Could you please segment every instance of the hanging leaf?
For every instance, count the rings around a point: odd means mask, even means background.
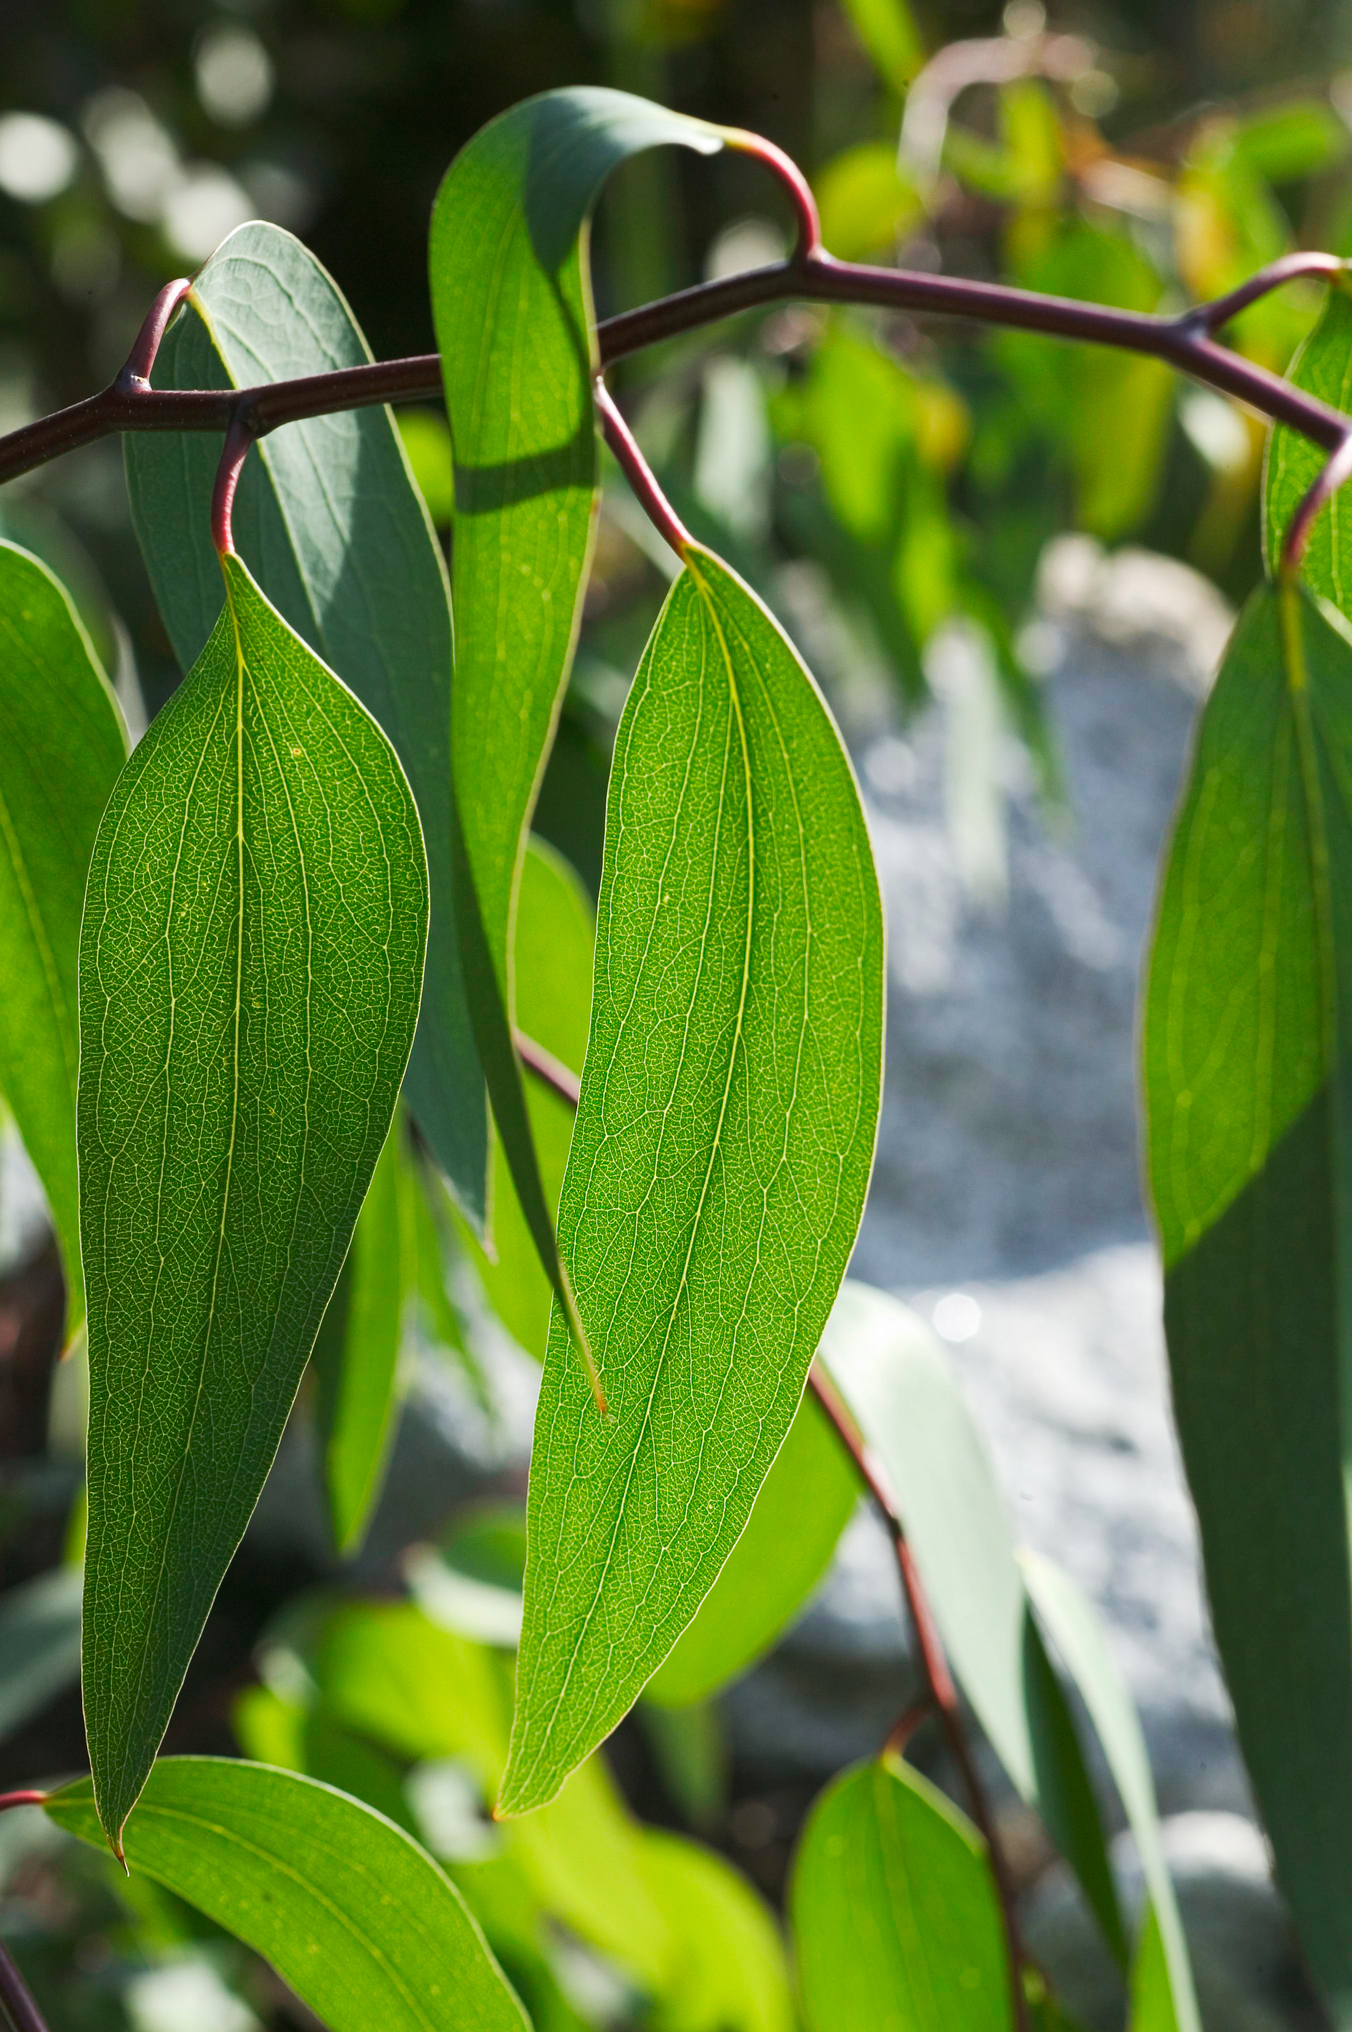
[[[802,2002],[809,2032],[876,2032],[879,2026],[905,2027],[905,2032],[1006,2032],[1011,2025],[1011,1989],[1001,1918],[984,1846],[977,1832],[937,1789],[901,1760],[890,1758],[854,1767],[835,1780],[815,1804],[794,1863],[790,1900]]]
[[[330,1526],[336,1551],[346,1555],[359,1547],[380,1492],[394,1427],[397,1373],[406,1307],[417,1276],[416,1243],[411,1227],[415,1186],[404,1177],[410,1161],[402,1147],[401,1120],[396,1114],[359,1215],[350,1249],[315,1342],[312,1363],[316,1387],[316,1413]]]
[[[513,1748],[498,1811],[518,1814],[543,1804],[628,1709],[701,1604],[737,1539],[797,1409],[809,1364],[854,1243],[872,1161],[881,1075],[882,925],[876,878],[857,791],[832,721],[792,646],[754,596],[706,551],[692,545],[645,652],[619,728],[609,796],[590,1039],[560,1212],[560,1237],[587,1319],[610,1411],[598,1415],[556,1308],[539,1403],[529,1493],[529,1554]]]
[[[233,515],[236,546],[261,589],[302,640],[353,690],[391,740],[414,793],[427,846],[431,913],[422,1014],[404,1085],[410,1105],[470,1221],[481,1228],[485,1217],[488,1113],[461,978],[451,879],[449,719],[452,636],[445,566],[390,411],[386,407],[368,407],[290,423],[264,438],[242,472]],[[254,221],[229,235],[198,274],[188,304],[163,342],[151,377],[154,387],[241,388],[365,364],[371,351],[336,283],[300,241],[276,226]],[[184,671],[195,664],[223,608],[221,577],[210,535],[209,507],[221,441],[210,433],[130,433],[124,442],[133,519],[165,625]]]
[[[66,1335],[74,1335],[85,1313],[79,1252],[75,1117],[79,1050],[76,973],[86,877],[98,822],[127,753],[120,715],[86,633],[61,585],[35,556],[0,541],[0,948],[5,955],[4,990],[0,998],[0,1085],[48,1198],[61,1247],[67,1292]]]
[[[1306,1957],[1334,2012],[1352,2010],[1352,1584],[1345,1491],[1348,1249],[1346,1124],[1352,888],[1352,639],[1336,614],[1291,586],[1256,592],[1239,619],[1205,712],[1163,879],[1146,999],[1143,1049],[1151,1189],[1165,1267],[1165,1316],[1176,1421],[1201,1534],[1212,1620],[1249,1773]]]
[[[96,840],[81,941],[79,1118],[82,1240],[89,1301],[89,1524],[85,1593],[84,1702],[96,1799],[113,1844],[148,1772],[205,1617],[267,1473],[388,1128],[416,1023],[426,927],[426,869],[416,810],[394,754],[363,708],[286,627],[234,555],[224,559],[229,607],[185,684],[155,721],[119,779]]]
[[[591,381],[597,360],[585,249],[588,215],[609,172],[627,156],[660,144],[680,144],[711,154],[722,144],[718,129],[612,90],[579,88],[542,95],[511,108],[476,135],[449,170],[434,205],[430,251],[431,294],[456,460],[453,562],[457,639],[452,718],[452,769],[458,807],[457,920],[475,1035],[502,1144],[523,1214],[551,1283],[564,1292],[550,1211],[536,1161],[511,1029],[516,1014],[508,942],[525,839],[568,676],[592,540],[598,477]]]
[[[645,1689],[646,1699],[677,1708],[702,1700],[736,1678],[768,1650],[820,1582],[861,1493],[861,1483],[852,1461],[813,1397],[805,1393],[786,1438],[767,1475],[744,1530],[699,1609]]]
[[[437,1864],[403,1831],[357,1801],[303,1776],[237,1760],[187,1756],[157,1762],[125,1834],[128,1866],[157,1880],[263,1956],[332,2032],[530,2032],[527,2019],[457,1891]],[[102,1838],[89,1780],[81,1780],[50,1797],[45,1811],[58,1826],[96,1846]]]

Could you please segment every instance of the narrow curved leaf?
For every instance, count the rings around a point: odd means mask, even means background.
[[[876,876],[854,779],[827,710],[790,643],[755,597],[710,554],[692,545],[646,649],[620,725],[608,801],[591,1032],[560,1211],[560,1238],[591,1334],[610,1411],[598,1414],[556,1307],[539,1402],[529,1492],[529,1557],[512,1752],[499,1811],[524,1812],[542,1804],[625,1713],[699,1607],[736,1541],[797,1409],[807,1371],[854,1243],[871,1167],[882,1074],[882,926]]]
[[[795,2032],[796,2022],[782,1938],[771,1912],[742,1876],[713,1851],[676,1835],[646,1829],[642,1838],[643,1871],[677,1938],[672,1978],[652,2017],[654,2032]]]
[[[1127,1937],[1108,1860],[1103,1827],[1073,1722],[1029,1609],[1009,1518],[983,1443],[949,1363],[916,1313],[896,1299],[852,1280],[844,1286],[823,1338],[822,1355],[864,1436],[888,1471],[905,1529],[953,1667],[969,1701],[1019,1794],[1040,1814],[1052,1839],[1076,1872],[1113,1952],[1125,1968]]]
[[[709,154],[722,145],[718,129],[619,92],[578,87],[529,99],[490,122],[456,158],[435,200],[430,241],[431,295],[455,454],[454,585],[457,637],[452,713],[452,769],[458,809],[457,922],[475,1033],[496,1121],[523,1213],[552,1284],[565,1293],[548,1205],[535,1160],[511,1029],[515,1011],[509,956],[510,929],[526,835],[568,676],[591,545],[598,487],[591,379],[597,362],[585,248],[589,213],[610,170],[631,154],[661,144],[681,144]]]
[[[401,1146],[401,1118],[396,1114],[358,1218],[349,1252],[316,1339],[312,1359],[324,1487],[335,1549],[345,1555],[359,1545],[379,1495],[394,1427],[397,1373],[406,1305],[416,1277],[415,1240],[411,1228],[413,1186],[403,1177],[408,1160]]]
[[[1000,1915],[984,1845],[976,1831],[937,1789],[902,1761],[889,1758],[854,1767],[835,1780],[814,1806],[796,1856],[790,1894],[801,1998],[809,2032],[1006,2032],[1012,2023],[1011,1986]]]
[[[529,2032],[528,2021],[458,1892],[437,1864],[402,1830],[358,1801],[304,1776],[244,1761],[184,1756],[157,1762],[126,1832],[127,1864],[158,1881],[264,1956],[332,2032]],[[51,1797],[45,1810],[56,1824],[93,1845],[102,1841],[89,1780],[81,1780]]]
[[[369,407],[294,422],[266,436],[243,468],[233,514],[236,546],[261,589],[302,640],[353,690],[392,742],[414,793],[426,843],[432,906],[423,1008],[404,1084],[410,1105],[469,1219],[480,1229],[486,1216],[487,1112],[460,969],[451,876],[450,751],[451,622],[445,566],[389,408]],[[189,302],[163,342],[151,378],[155,387],[218,388],[253,385],[365,364],[372,354],[336,282],[300,241],[274,225],[255,221],[232,232],[197,275]],[[223,607],[221,577],[210,535],[209,509],[220,444],[211,433],[129,433],[125,458],[133,520],[168,633],[184,672],[196,662]]]
[[[1146,999],[1143,1046],[1150,1184],[1165,1266],[1165,1316],[1176,1421],[1200,1528],[1213,1624],[1248,1769],[1306,1956],[1336,2012],[1352,2009],[1352,1582],[1346,1496],[1349,1352],[1348,1069],[1352,1016],[1352,643],[1339,616],[1291,586],[1256,592],[1241,616],[1206,708],[1163,879]]]
[[[1344,412],[1352,411],[1352,280],[1333,281],[1319,322],[1297,352],[1287,377],[1295,386]],[[1328,452],[1292,429],[1279,423],[1270,433],[1264,473],[1264,543],[1270,570],[1275,576],[1283,540],[1295,509],[1327,461]],[[1352,506],[1344,489],[1327,504],[1313,525],[1301,569],[1302,578],[1318,594],[1352,617]]]
[[[94,847],[80,954],[81,1067],[78,1098],[82,1240],[89,1309],[90,1421],[84,1653],[85,1719],[99,1810],[114,1841],[144,1781],[208,1610],[267,1473],[387,1131],[416,1023],[426,927],[426,869],[416,810],[395,755],[365,710],[288,629],[233,555],[224,561],[230,604],[193,671],[133,754],[113,793]]]
[[[813,1396],[805,1393],[783,1444],[766,1477],[745,1527],[707,1596],[644,1691],[646,1699],[676,1708],[703,1700],[738,1676],[763,1655],[803,1606],[823,1576],[863,1488],[852,1461]]]
[[[0,949],[4,954],[4,987],[0,999],[0,1086],[44,1186],[61,1246],[67,1289],[67,1335],[75,1333],[85,1313],[79,1246],[75,1118],[78,1062],[77,962],[86,877],[98,822],[127,754],[120,714],[86,633],[61,585],[37,558],[10,543],[0,541]]]

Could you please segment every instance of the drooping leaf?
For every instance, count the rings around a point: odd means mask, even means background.
[[[397,1371],[406,1306],[416,1275],[412,1196],[403,1175],[409,1161],[402,1147],[402,1123],[397,1113],[359,1214],[350,1249],[314,1345],[313,1368],[324,1485],[334,1546],[343,1555],[359,1546],[380,1491],[394,1425]]]
[[[297,1774],[236,1760],[187,1756],[157,1762],[126,1832],[127,1865],[161,1883],[261,1954],[333,2032],[528,2032],[528,2021],[458,1893],[439,1866],[400,1828],[350,1797]],[[97,1846],[102,1839],[89,1780],[81,1780],[51,1797],[45,1810],[60,1827]]]
[[[719,130],[613,90],[578,88],[529,99],[490,122],[455,159],[434,204],[430,248],[431,294],[456,460],[453,565],[457,639],[452,714],[452,770],[458,808],[457,923],[475,1033],[498,1129],[524,1216],[551,1282],[563,1289],[550,1211],[535,1159],[511,1030],[515,1009],[508,943],[525,839],[566,684],[591,544],[598,482],[591,383],[596,353],[586,254],[587,220],[606,176],[625,157],[659,144],[681,144],[709,154],[722,145]]]
[[[1205,712],[1163,879],[1146,1001],[1143,1045],[1150,1185],[1165,1264],[1165,1324],[1177,1426],[1200,1529],[1213,1624],[1246,1762],[1306,1957],[1335,2012],[1352,2007],[1352,1582],[1345,1489],[1349,1331],[1346,1118],[1352,920],[1352,642],[1340,617],[1291,586],[1256,592],[1240,617]]]
[[[823,1340],[822,1354],[867,1442],[885,1466],[949,1657],[963,1689],[1018,1792],[1042,1817],[1052,1839],[1076,1872],[1114,1954],[1125,1967],[1128,1942],[1107,1857],[1104,1832],[1072,1719],[1030,1614],[1008,1514],[985,1449],[948,1361],[918,1317],[898,1300],[851,1280],[844,1286]]]
[[[795,2018],[783,1945],[772,1914],[739,1873],[711,1850],[672,1834],[649,1830],[643,1836],[643,1863],[646,1877],[677,1938],[673,1970],[666,1994],[659,1999],[652,2022],[662,2032],[794,2032]]]
[[[80,1610],[83,1581],[79,1566],[67,1565],[23,1583],[0,1594],[0,1740],[12,1733],[78,1677],[80,1654]]]
[[[211,1602],[266,1476],[391,1119],[417,1017],[427,916],[426,869],[416,810],[393,750],[358,701],[304,648],[232,555],[224,561],[230,604],[193,671],[136,750],[118,782],[95,843],[81,943],[79,1120],[82,1240],[89,1310],[90,1418],[84,1657],[85,1714],[99,1810],[114,1840],[144,1781]]]
[[[1346,412],[1352,405],[1352,286],[1342,278],[1331,284],[1319,322],[1293,358],[1288,377],[1296,387]],[[1264,539],[1269,568],[1275,575],[1284,537],[1296,508],[1326,462],[1329,453],[1289,427],[1278,424],[1272,430],[1267,449],[1264,479]],[[1345,488],[1326,505],[1312,527],[1301,569],[1302,578],[1316,592],[1352,618],[1352,511]]]
[[[61,1246],[67,1289],[67,1334],[74,1334],[85,1313],[79,1251],[75,1116],[79,1049],[76,974],[85,883],[98,822],[126,754],[125,734],[115,702],[86,633],[61,585],[38,559],[10,543],[0,541],[0,948],[4,954],[4,986],[0,998],[0,1086],[46,1192]]]
[[[472,1223],[485,1220],[487,1111],[461,976],[451,877],[449,720],[452,638],[445,566],[389,409],[369,407],[294,422],[266,436],[244,466],[233,515],[236,546],[263,592],[314,653],[355,692],[393,744],[415,795],[426,845],[432,895],[423,1008],[404,1086],[413,1112]],[[188,305],[162,344],[152,377],[154,387],[242,387],[364,364],[372,356],[345,300],[328,272],[292,234],[255,221],[230,234],[198,274]],[[196,662],[222,609],[221,577],[210,537],[209,507],[220,442],[210,433],[127,435],[127,473],[134,523],[168,633],[185,672]]]
[[[809,2032],[1004,2032],[1012,2023],[1010,1980],[999,1908],[983,1844],[972,1825],[923,1777],[898,1759],[890,1758],[857,1766],[837,1778],[816,1803],[801,1840],[793,1871],[790,1898],[801,1998]]]
[[[797,1409],[808,1367],[853,1245],[871,1169],[881,1078],[882,929],[876,877],[857,791],[835,729],[808,674],[764,607],[710,554],[692,545],[647,647],[620,724],[609,796],[591,1030],[560,1213],[560,1239],[585,1311],[610,1411],[598,1415],[555,1310],[539,1405],[529,1493],[530,1545],[512,1752],[499,1810],[520,1813],[542,1804],[625,1713],[696,1611],[735,1543]]]
[[[819,1583],[862,1490],[857,1471],[812,1395],[805,1393],[786,1438],[765,1479],[746,1526],[711,1589],[645,1690],[646,1699],[676,1707],[703,1700],[731,1681],[764,1654]]]

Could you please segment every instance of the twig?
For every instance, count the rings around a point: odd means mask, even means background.
[[[668,501],[599,373],[595,378],[594,390],[598,413],[608,445],[625,474],[640,505],[661,536],[683,562],[688,548],[693,540]]]
[[[602,368],[639,349],[751,309],[789,300],[862,304],[1022,329],[1153,355],[1332,451],[1338,448],[1348,426],[1340,412],[1218,344],[1211,333],[1231,315],[1297,275],[1331,274],[1330,256],[1286,256],[1216,302],[1172,317],[1126,311],[972,280],[845,263],[817,250],[735,276],[715,279],[605,321],[598,329],[598,355]],[[362,365],[236,391],[154,389],[126,366],[103,392],[0,438],[0,483],[118,431],[226,430],[238,416],[260,437],[286,422],[394,401],[440,397],[442,390],[441,358],[431,354]]]
[[[877,1505],[893,1543],[901,1584],[916,1639],[927,1706],[936,1713],[967,1793],[973,1817],[986,1842],[1009,1954],[1014,2025],[1027,2032],[1028,2020],[1022,1975],[1026,1960],[1016,1916],[1013,1881],[986,1793],[968,1744],[957,1693],[924,1586],[904,1535],[898,1503],[883,1467],[859,1433],[845,1403],[819,1361],[813,1361],[808,1383]],[[916,1710],[908,1709],[887,1742],[890,1748],[898,1729],[906,1726]]]
[[[230,420],[214,484],[211,508],[211,531],[217,554],[223,558],[234,552],[232,521],[233,504],[242,468],[255,437],[249,412],[241,409],[236,411]]]
[[[20,1807],[33,1805],[40,1806],[45,1804],[50,1795],[40,1790],[23,1789],[0,1794],[0,1812]]]
[[[1314,524],[1320,512],[1352,477],[1352,430],[1349,430],[1306,492],[1293,515],[1284,539],[1280,559],[1280,572],[1284,578],[1294,576],[1298,571],[1308,545]]]
[[[2,1943],[0,1943],[0,2007],[5,2013],[14,2032],[48,2032],[48,2028],[17,1967]]]
[[[519,1057],[528,1071],[550,1089],[569,1106],[576,1109],[579,1099],[579,1081],[569,1068],[535,1040],[518,1029],[513,1031],[513,1040]]]

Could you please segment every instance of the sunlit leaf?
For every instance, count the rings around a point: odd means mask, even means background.
[[[737,1539],[797,1408],[809,1364],[855,1239],[871,1165],[881,1082],[882,932],[877,882],[857,791],[836,731],[808,674],[764,607],[708,553],[692,545],[645,652],[616,739],[599,916],[591,1033],[560,1212],[560,1238],[584,1310],[610,1410],[598,1414],[556,1307],[539,1403],[530,1484],[530,1547],[512,1752],[499,1810],[520,1813],[542,1804],[625,1713],[692,1617]]]
[[[770,1911],[737,1871],[708,1849],[671,1834],[647,1830],[642,1843],[644,1873],[677,1939],[672,1979],[653,2015],[652,2024],[662,2032],[793,2032],[796,2024],[782,1940]]]
[[[1291,363],[1289,378],[1300,389],[1344,412],[1352,405],[1352,288],[1341,280],[1330,287],[1321,319]],[[1275,573],[1282,544],[1294,511],[1328,459],[1328,452],[1285,425],[1275,425],[1269,438],[1264,480],[1264,538],[1269,567]],[[1300,574],[1314,591],[1352,618],[1352,510],[1346,488],[1334,496],[1313,523]]]
[[[427,917],[426,866],[414,803],[391,747],[356,699],[304,648],[232,555],[224,561],[230,604],[193,671],[143,739],[118,781],[95,843],[81,943],[79,1116],[82,1240],[89,1310],[89,1507],[84,1654],[85,1713],[99,1810],[114,1840],[145,1778],[209,1607],[269,1468],[392,1115],[417,1016]]]
[[[801,1996],[809,2032],[989,2032],[1006,2032],[1012,2022],[1010,1980],[999,1908],[982,1840],[962,1815],[921,1775],[896,1758],[858,1765],[837,1778],[816,1803],[803,1834],[794,1867],[790,1898]]]
[[[885,83],[900,97],[925,63],[925,46],[908,0],[844,0],[845,8],[864,47]]]
[[[815,180],[824,243],[839,260],[862,260],[892,249],[900,238],[917,225],[924,212],[917,192],[900,174],[894,145],[869,141],[844,150],[827,164]]]
[[[424,1004],[404,1087],[416,1117],[470,1219],[485,1219],[487,1111],[460,971],[451,880],[449,723],[452,638],[445,566],[389,409],[368,407],[300,420],[264,437],[243,468],[233,516],[236,545],[260,588],[305,643],[352,689],[390,738],[414,792],[426,843],[432,896]],[[153,386],[202,388],[248,386],[364,364],[372,355],[346,301],[325,268],[290,233],[256,221],[229,235],[200,272],[187,307],[161,346],[152,377]],[[125,441],[133,519],[168,633],[185,672],[195,663],[223,606],[221,578],[210,536],[209,507],[221,440],[210,433],[130,433]]]
[[[1352,1584],[1345,1489],[1348,1247],[1346,1122],[1352,891],[1352,643],[1342,619],[1295,587],[1256,592],[1239,619],[1204,715],[1163,881],[1145,1009],[1144,1054],[1149,1176],[1165,1268],[1165,1316],[1176,1421],[1201,1534],[1212,1620],[1249,1774],[1307,1960],[1335,2011],[1352,2008]]]
[[[0,999],[0,1086],[48,1197],[61,1246],[67,1286],[67,1334],[74,1334],[85,1313],[79,1253],[76,1157],[76,1087],[79,1051],[76,974],[85,883],[98,822],[127,752],[121,718],[87,635],[60,584],[35,556],[0,541],[0,948],[4,955],[4,987]]]
[[[561,1285],[551,1212],[536,1163],[511,1031],[515,1013],[508,940],[526,835],[567,680],[592,538],[598,480],[591,383],[595,346],[585,248],[588,214],[610,170],[633,153],[667,142],[714,153],[721,144],[718,130],[621,93],[579,88],[544,95],[515,106],[479,132],[451,166],[434,205],[430,250],[431,293],[456,461],[454,569],[456,660],[452,723],[452,763],[460,826],[457,868],[458,924],[474,1026],[498,1128],[525,1219],[552,1282]]]
[[[399,1828],[351,1798],[297,1774],[235,1760],[185,1756],[156,1763],[126,1832],[127,1865],[163,1884],[262,1955],[333,2032],[528,2032],[526,2017],[453,1885],[436,1863]],[[103,1840],[88,1779],[53,1794],[45,1810],[58,1825],[94,1845]]]

